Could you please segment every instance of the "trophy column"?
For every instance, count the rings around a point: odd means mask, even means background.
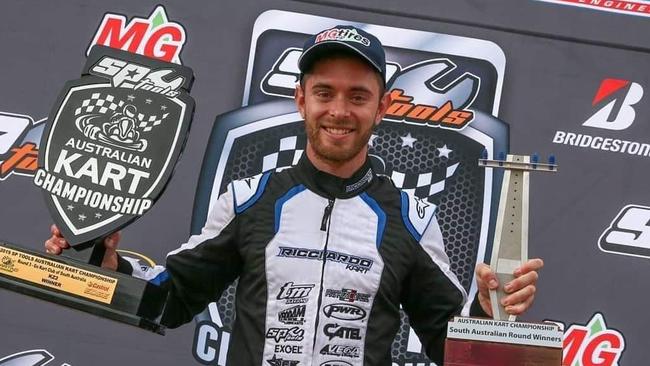
[[[516,316],[507,314],[500,300],[506,296],[502,286],[514,279],[513,271],[528,260],[529,185],[530,172],[557,172],[557,166],[554,157],[550,157],[548,163],[540,163],[537,156],[508,155],[506,158],[503,154],[496,160],[489,159],[485,150],[478,164],[483,167],[501,169],[505,169],[501,191],[490,265],[497,276],[500,285],[498,289],[490,292],[490,297],[494,319],[486,319],[455,317],[448,325],[448,337],[445,347],[445,366],[477,366],[560,365],[562,356],[562,332],[558,325],[553,323],[537,323],[515,322]]]

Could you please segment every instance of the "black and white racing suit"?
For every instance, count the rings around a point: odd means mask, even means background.
[[[229,346],[228,365],[238,366],[285,365],[313,366],[336,365],[364,366],[391,365],[391,345],[399,326],[399,309],[402,304],[430,359],[441,364],[447,322],[452,315],[459,313],[466,299],[466,293],[451,270],[444,249],[441,233],[434,214],[435,206],[425,204],[397,189],[387,177],[375,175],[368,161],[350,179],[343,179],[318,171],[304,155],[298,165],[280,172],[270,172],[231,183],[227,191],[211,204],[206,224],[200,233],[167,256],[166,268],[161,266],[143,271],[139,265],[133,265],[133,275],[169,286],[170,294],[162,319],[163,324],[174,327],[189,321],[209,303],[218,299],[226,286],[239,277],[236,293],[236,316]],[[479,306],[473,304],[471,313],[482,314]]]

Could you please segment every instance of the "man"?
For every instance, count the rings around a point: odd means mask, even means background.
[[[379,40],[359,28],[338,26],[311,37],[306,43],[299,64],[301,79],[295,93],[295,102],[304,120],[308,143],[303,157],[296,167],[275,173],[269,172],[230,184],[228,191],[213,202],[203,231],[168,255],[166,266],[143,270],[136,261],[116,255],[119,234],[109,236],[103,266],[153,281],[169,288],[169,297],[161,321],[171,327],[182,325],[219,297],[228,284],[237,278],[236,317],[229,350],[228,365],[268,365],[283,360],[288,365],[312,365],[343,364],[360,366],[391,365],[391,344],[399,326],[399,309],[402,304],[431,359],[441,365],[447,320],[461,310],[467,295],[450,269],[439,228],[432,209],[417,215],[414,198],[398,190],[387,177],[375,175],[367,157],[368,142],[373,130],[381,121],[390,101],[385,89],[385,55]],[[510,295],[503,300],[509,313],[520,314],[530,306],[534,296],[537,273],[544,263],[536,258],[515,271],[516,279],[504,287]],[[482,263],[477,268],[479,292],[471,307],[471,314],[487,316],[491,313],[488,288],[497,288],[496,276]],[[54,227],[53,236],[44,244],[48,252],[57,254],[68,245]]]

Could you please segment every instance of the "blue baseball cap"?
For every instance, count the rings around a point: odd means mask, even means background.
[[[310,37],[305,43],[303,47],[303,52],[298,61],[299,70],[301,71],[301,80],[304,73],[311,67],[314,62],[325,54],[334,50],[352,51],[350,53],[358,56],[366,62],[372,67],[381,75],[385,84],[386,81],[386,70],[385,53],[381,42],[373,35],[353,26],[348,26],[340,25],[320,32]]]

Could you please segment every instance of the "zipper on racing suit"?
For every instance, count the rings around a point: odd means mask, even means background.
[[[312,355],[314,355],[316,351],[316,339],[318,332],[318,328],[323,292],[323,286],[325,266],[326,265],[327,249],[329,237],[329,227],[331,215],[333,208],[334,203],[334,199],[328,199],[328,205],[325,207],[322,219],[321,224],[320,230],[326,232],[326,237],[325,244],[323,250],[323,259],[322,263],[321,276],[320,291],[318,296],[317,307],[317,313],[315,319],[314,330],[313,351]]]

